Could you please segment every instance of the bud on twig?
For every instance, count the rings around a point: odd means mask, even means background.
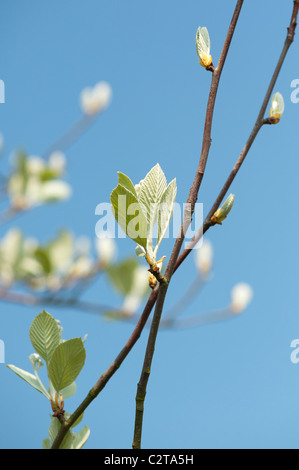
[[[224,203],[214,214],[211,218],[211,221],[215,224],[219,224],[221,225],[223,220],[225,219],[231,210],[233,206],[235,198],[235,194],[230,194]]]

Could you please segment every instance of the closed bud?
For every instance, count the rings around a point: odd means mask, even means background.
[[[201,247],[200,248],[196,250],[196,266],[200,272],[202,276],[207,276],[210,272],[212,267],[213,259],[213,250],[211,242],[207,240],[204,240]]]
[[[231,292],[231,303],[230,308],[232,312],[237,314],[240,313],[247,308],[247,307],[251,301],[253,296],[253,291],[250,285],[249,285],[245,283],[237,283],[239,284],[235,285]]]
[[[212,64],[212,58],[210,54],[210,40],[208,31],[206,27],[200,27],[197,29],[196,36],[196,48],[199,59],[199,64],[206,68]]]
[[[277,124],[279,122],[284,111],[284,100],[282,95],[278,92],[277,92],[272,96],[271,107],[269,113],[270,117],[272,118],[272,122],[273,124]]]
[[[211,218],[211,222],[219,224],[221,225],[223,220],[225,219],[231,210],[233,206],[235,198],[235,194],[230,194],[224,203],[214,214]]]

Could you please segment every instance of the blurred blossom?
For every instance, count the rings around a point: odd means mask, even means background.
[[[28,156],[23,153],[17,154],[14,164],[14,170],[8,182],[8,191],[12,207],[16,210],[21,210],[28,209],[37,205],[55,201],[55,202],[62,201],[70,197],[71,193],[71,187],[65,182],[59,179],[62,175],[65,169],[65,156],[60,152],[55,152],[50,156],[49,163],[37,156]]]
[[[38,198],[40,202],[45,202],[60,201],[68,199],[71,195],[72,191],[70,185],[63,181],[52,180],[40,185],[39,189]]]
[[[111,100],[112,95],[112,91],[111,86],[106,82],[102,81],[98,83],[92,88],[88,87],[83,89],[80,96],[81,107],[84,113],[88,115],[93,115],[98,113],[104,110],[109,104]]]
[[[92,260],[87,257],[83,256],[82,256],[76,260],[71,267],[69,271],[68,276],[72,279],[76,279],[84,277],[87,277],[90,273],[93,266]]]
[[[49,158],[49,167],[55,171],[60,175],[64,173],[66,166],[66,158],[63,152],[59,151],[56,151],[52,153]]]
[[[235,285],[231,292],[231,303],[230,308],[233,313],[239,313],[246,309],[250,302],[251,302],[253,295],[253,291],[250,285],[249,285],[245,283],[237,283],[239,284]]]
[[[213,250],[211,242],[208,240],[204,240],[201,247],[200,248],[195,250],[195,260],[197,269],[200,271],[201,275],[206,276],[210,273],[212,267],[213,259]]]
[[[126,296],[124,300],[123,307],[124,311],[129,314],[133,314],[136,312],[143,300],[143,298],[148,287],[148,272],[146,268],[142,266],[138,266],[134,273],[134,279],[132,287],[130,291]]]
[[[31,156],[27,158],[26,167],[26,171],[31,175],[40,175],[40,174],[45,168],[45,162],[41,157],[35,156]]]
[[[109,265],[113,260],[115,257],[117,251],[117,247],[115,242],[114,239],[106,235],[101,237],[101,234],[99,235],[100,237],[101,238],[97,237],[95,242],[96,250],[100,262],[105,266]]]
[[[76,255],[81,256],[89,256],[91,248],[91,243],[90,239],[86,236],[80,236],[82,237],[78,237],[75,241],[74,252],[75,250]]]

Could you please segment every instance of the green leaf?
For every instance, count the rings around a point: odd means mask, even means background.
[[[152,229],[153,225],[157,222],[158,217],[159,205],[163,194],[167,186],[167,182],[164,174],[159,164],[156,164],[150,171],[146,176],[142,184],[139,196],[139,200],[141,204],[149,225],[150,227],[149,232],[152,233]]]
[[[165,236],[168,227],[172,216],[174,203],[176,198],[177,188],[176,181],[174,178],[169,184],[162,196],[160,203],[159,217],[158,222],[158,233],[156,249],[157,252],[158,247]]]
[[[85,426],[84,426],[80,432],[76,434],[73,443],[73,448],[76,449],[82,449],[82,448],[85,444],[90,434],[90,430],[87,425]]]
[[[44,310],[36,316],[31,325],[29,333],[30,339],[33,346],[37,353],[47,362],[49,362],[55,350],[60,343],[61,335],[61,331],[54,317]]]
[[[135,249],[135,252],[138,257],[144,257],[146,256],[146,252],[145,251],[141,246],[137,245]]]
[[[138,261],[134,258],[128,258],[120,263],[110,266],[107,270],[107,274],[111,282],[120,293],[125,296],[131,291],[134,281],[135,272],[138,267]]]
[[[82,420],[84,416],[84,411],[71,426],[71,428],[73,428],[80,424],[80,423]],[[70,418],[71,414],[67,412],[65,412],[64,416],[65,420],[68,420]]]
[[[50,442],[49,438],[45,438],[42,442],[42,449],[47,450],[51,449],[51,440]]]
[[[70,398],[72,396],[76,393],[76,383],[74,382],[72,383],[60,391],[61,394],[64,400],[65,399]]]
[[[118,185],[120,185],[122,186],[130,192],[137,198],[137,195],[134,184],[132,182],[129,177],[124,174],[120,172],[118,172]]]
[[[34,388],[41,393],[48,399],[50,399],[50,396],[45,387],[36,376],[30,373],[15,366],[10,364],[10,365],[5,366],[8,368]]]
[[[62,390],[73,382],[74,382],[84,365],[86,356],[84,345],[81,338],[74,338],[59,344],[59,345],[55,350],[48,367],[48,371],[49,377],[56,391],[58,392]]]
[[[51,443],[53,443],[61,427],[61,423],[59,421],[56,417],[52,417],[50,426],[49,431],[49,436]],[[73,432],[69,430],[63,440],[59,447],[59,449],[72,449],[73,447],[74,434]]]
[[[125,187],[119,184],[112,192],[110,197],[114,212],[114,217],[126,235],[138,244],[142,246],[146,249],[147,237],[147,223],[141,207],[135,194],[130,191]]]
[[[199,58],[201,53],[204,53],[208,55],[210,54],[210,39],[208,31],[206,27],[199,27],[196,34],[196,47]]]
[[[44,249],[40,247],[36,249],[34,253],[34,256],[36,260],[42,267],[45,273],[48,274],[51,272],[52,268],[50,260],[48,254],[45,249]]]

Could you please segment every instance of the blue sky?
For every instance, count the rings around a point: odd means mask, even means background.
[[[76,235],[94,238],[95,208],[101,202],[107,202],[117,180],[117,171],[123,171],[136,183],[159,161],[169,181],[176,176],[178,188],[177,202],[183,203],[187,198],[200,153],[205,111],[211,76],[199,66],[194,44],[198,25],[209,27],[213,60],[217,62],[235,4],[233,0],[210,2],[190,0],[184,4],[168,0],[151,2],[90,0],[62,1],[13,0],[1,4],[0,31],[1,78],[6,84],[6,103],[0,105],[0,130],[5,140],[5,153],[1,161],[2,169],[8,169],[9,156],[16,148],[25,148],[29,154],[39,155],[80,116],[79,95],[83,88],[104,79],[112,85],[113,100],[109,108],[86,134],[67,151],[68,165],[67,181],[73,186],[73,196],[68,202],[50,207],[40,207],[12,224],[43,241],[53,237],[61,227],[69,227]],[[186,313],[194,314],[220,308],[228,304],[231,287],[239,281],[249,282],[254,291],[254,298],[247,311],[234,320],[185,331],[163,331],[159,334],[145,405],[143,446],[147,448],[298,448],[299,366],[290,361],[290,341],[299,337],[298,264],[298,123],[299,105],[291,102],[291,81],[299,77],[299,32],[287,56],[275,89],[284,95],[286,112],[278,126],[264,126],[231,189],[236,196],[234,208],[224,224],[211,229],[206,236],[213,243],[215,255],[213,278]],[[223,73],[217,98],[212,133],[212,144],[205,177],[199,197],[207,213],[249,135],[284,41],[293,3],[289,0],[245,1]],[[133,434],[135,395],[147,339],[146,330],[137,345],[97,399],[85,413],[84,422],[92,429],[87,448],[130,448]],[[39,448],[48,430],[50,409],[45,399],[0,364],[1,448]],[[43,306],[62,322],[66,339],[88,333],[86,366],[77,381],[78,393],[66,402],[67,411],[72,411],[118,353],[132,331],[132,325],[108,323],[90,314]],[[30,368],[28,357],[32,350],[27,331],[38,309],[0,303],[0,338],[5,342],[6,362],[25,368]],[[167,299],[166,309],[177,301],[196,272],[192,255],[173,279]],[[106,281],[100,281],[87,292],[85,298],[101,302],[112,301]],[[134,245],[128,238],[117,241],[120,258],[134,252]],[[162,244],[166,255],[170,256],[172,239]]]

